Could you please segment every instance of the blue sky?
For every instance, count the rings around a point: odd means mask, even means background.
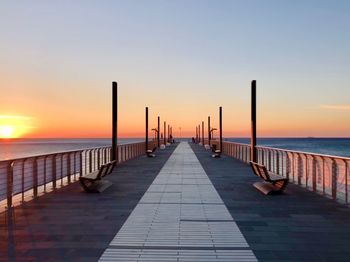
[[[224,106],[227,118],[240,120],[240,126],[227,122],[227,130],[238,136],[249,131],[249,84],[252,79],[258,80],[261,127],[261,134],[268,134],[280,122],[285,128],[272,134],[289,135],[290,124],[284,122],[286,114],[297,128],[290,131],[303,136],[307,130],[313,135],[348,136],[350,129],[349,123],[350,71],[350,1],[276,1],[164,1],[1,1],[0,6],[0,31],[2,38],[0,45],[2,64],[1,89],[6,91],[2,101],[6,107],[0,114],[28,114],[40,117],[40,110],[17,110],[11,106],[13,99],[32,105],[47,98],[51,107],[56,105],[56,113],[67,98],[67,93],[84,94],[85,98],[77,104],[86,111],[86,102],[109,99],[109,84],[114,79],[120,83],[123,100],[121,114],[134,113],[136,119],[142,119],[143,108],[146,104],[169,119],[173,119],[174,125],[182,125],[189,130],[209,114],[214,114],[219,104]],[[96,111],[107,116],[102,120],[107,123],[110,112],[108,106],[102,106]],[[131,123],[126,120],[121,125],[130,130]],[[74,101],[67,101],[67,108],[74,107]],[[179,118],[178,114],[186,114],[186,119]],[[305,131],[297,133],[301,126]],[[161,95],[165,95],[167,103]]]

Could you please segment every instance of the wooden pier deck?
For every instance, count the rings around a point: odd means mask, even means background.
[[[99,261],[179,261],[350,261],[350,209],[345,206],[294,185],[288,186],[285,194],[278,196],[263,196],[251,184],[258,179],[251,171],[249,166],[226,156],[214,160],[210,153],[200,146],[183,143],[157,151],[157,158],[149,158],[143,156],[119,165],[108,179],[115,184],[101,194],[85,194],[76,183],[47,194],[14,209],[9,221],[7,215],[1,213],[0,230],[0,261]]]

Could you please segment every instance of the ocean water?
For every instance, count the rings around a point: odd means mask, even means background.
[[[75,150],[108,146],[111,146],[111,139],[9,139],[0,139],[0,160],[19,158],[31,156]],[[140,138],[121,139],[121,137],[118,141],[119,144],[123,144],[139,142],[144,140]]]
[[[111,139],[23,139],[1,140],[0,138],[0,160],[12,159],[17,158],[60,152],[98,147],[111,146]],[[291,150],[339,156],[350,157],[350,138],[258,138],[257,143],[258,145]],[[144,138],[126,138],[122,139],[119,139],[119,144],[124,144],[144,141]],[[223,140],[247,144],[251,143],[250,142],[249,138],[226,138]]]
[[[314,153],[338,156],[350,157],[350,138],[257,138],[257,145],[276,148],[285,149],[296,151],[300,151]],[[235,142],[249,144],[250,142],[250,138],[227,138],[224,140]]]

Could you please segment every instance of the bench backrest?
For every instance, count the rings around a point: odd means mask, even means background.
[[[250,161],[250,164],[255,174],[260,177],[266,181],[270,181],[270,177],[268,172],[265,166],[263,165],[261,165],[255,162]]]
[[[105,175],[109,175],[113,170],[115,166],[117,161],[115,160],[111,161],[111,162],[106,165],[108,165],[107,170],[105,174]]]
[[[100,166],[98,174],[96,178],[96,179],[100,179],[106,175],[108,170],[108,166],[109,168],[108,164],[103,164],[105,165],[101,165],[101,168]]]

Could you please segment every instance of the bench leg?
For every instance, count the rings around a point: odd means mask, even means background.
[[[89,186],[85,183],[89,181],[84,179],[79,179],[79,182],[82,187],[83,188],[85,192],[89,193],[93,193],[93,191],[91,191],[89,187]]]

